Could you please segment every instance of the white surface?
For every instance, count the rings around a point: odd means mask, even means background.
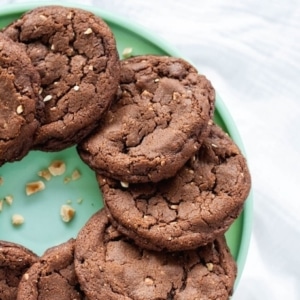
[[[135,0],[73,1],[66,2],[94,5],[141,24],[178,48],[184,57],[194,62],[195,66],[211,80],[231,113],[238,127],[245,146],[252,175],[254,196],[254,210],[253,233],[246,265],[239,285],[233,298],[240,300],[295,300],[300,299],[300,199],[298,192],[300,181],[299,163],[300,141],[299,135],[300,121],[300,2],[296,0],[268,1],[249,0],[243,1],[228,0],[192,1],[151,0],[147,1]],[[13,2],[28,2],[0,0],[1,4]]]

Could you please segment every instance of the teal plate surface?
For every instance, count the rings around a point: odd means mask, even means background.
[[[103,206],[101,195],[94,174],[80,159],[74,147],[63,151],[54,153],[46,153],[38,151],[31,151],[25,158],[18,162],[5,164],[0,169],[0,177],[4,178],[0,189],[0,200],[10,194],[13,198],[13,203],[9,206],[5,201],[0,215],[0,239],[20,243],[40,255],[48,248],[63,242],[72,237],[76,237],[77,233],[93,213]],[[125,47],[133,48],[133,55],[148,54],[168,55],[182,57],[178,51],[138,25],[115,16],[96,8],[76,4],[76,6],[91,11],[105,20],[115,34],[120,57]],[[242,273],[246,258],[250,240],[252,221],[252,194],[250,193],[242,213],[229,229],[226,235],[229,246],[238,266],[238,274],[237,283]],[[49,181],[44,180],[46,188],[42,191],[30,196],[25,194],[25,187],[28,182],[42,179],[36,173],[47,168],[53,160],[63,160],[66,164],[67,169],[64,175],[54,177]],[[243,145],[237,129],[225,105],[217,94],[215,120],[233,139],[245,154]],[[18,4],[2,6],[0,12],[0,29],[19,17],[25,12],[39,5],[38,3]],[[60,215],[60,206],[67,203],[76,210],[74,219],[69,224],[62,221]],[[21,214],[26,219],[22,226],[13,226],[11,220],[13,214]],[[65,183],[65,177],[69,177],[75,169],[80,170],[81,176],[78,180]]]

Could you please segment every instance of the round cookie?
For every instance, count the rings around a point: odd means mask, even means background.
[[[22,47],[10,39],[0,32],[0,166],[6,162],[11,162],[23,158],[28,152],[32,146],[34,134],[40,123],[36,120],[36,109],[43,103],[39,101],[40,76],[33,66],[30,59]]]
[[[38,257],[32,252],[28,249],[20,245],[10,242],[0,241],[0,300],[7,300],[16,299],[18,286],[22,276],[28,269],[31,265],[37,261]]]
[[[220,128],[216,125],[212,125],[211,132],[195,156],[190,159],[175,177],[156,183],[131,184],[127,187],[121,182],[99,175],[97,177],[111,221],[119,231],[133,239],[140,246],[148,249],[176,251],[186,249],[192,249],[212,241],[218,236],[223,234],[240,214],[245,200],[249,193],[251,180],[246,161],[238,148],[229,136]]]
[[[175,300],[198,299],[210,299],[227,300],[232,293],[236,272],[236,265],[229,251],[224,238],[222,237],[207,245],[194,250],[170,253],[151,251],[140,248],[117,231],[109,222],[106,216],[105,210],[99,210],[86,224],[80,232],[77,238],[75,248],[75,270],[82,288],[89,299],[132,300],[170,299]]]
[[[163,56],[144,55],[146,56],[138,56],[121,61],[121,69],[120,90],[116,99],[100,126],[94,133],[78,145],[78,151],[80,156],[89,166],[97,172],[125,182],[156,182],[174,175],[199,148],[204,138],[208,133],[208,128],[213,112],[215,95],[213,87],[203,75],[199,75],[196,69],[187,62],[179,58]]]
[[[35,149],[50,151],[56,151],[74,145],[89,133],[96,125],[98,121],[108,108],[117,90],[119,78],[119,60],[114,37],[109,27],[102,19],[87,11],[79,9],[57,6],[44,6],[28,12],[19,19],[4,29],[4,33],[14,40],[23,44],[33,64],[40,74],[41,78],[41,95],[45,103],[45,115],[41,119],[42,124],[35,137]]]
[[[50,248],[41,256],[40,260],[31,266],[23,276],[20,282],[18,291],[17,298],[21,300],[25,299],[30,300],[41,299],[50,300],[64,300],[87,299],[81,290],[74,269],[74,251],[75,239],[70,239],[69,241],[54,247]]]

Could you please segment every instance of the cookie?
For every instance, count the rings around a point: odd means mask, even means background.
[[[79,9],[56,6],[44,6],[28,12],[19,19],[4,29],[4,33],[16,41],[22,43],[41,77],[41,95],[45,103],[45,116],[41,118],[41,126],[36,134],[34,148],[47,151],[56,151],[74,145],[89,133],[95,126],[98,121],[108,108],[117,90],[120,72],[119,60],[114,37],[109,27],[102,19],[87,11]]]
[[[89,299],[131,300],[172,299],[176,300],[191,299],[210,299],[227,300],[231,294],[236,274],[236,265],[223,237],[218,239],[207,245],[194,250],[172,253],[168,253],[145,250],[136,246],[133,242],[122,235],[111,225],[104,210],[100,211],[92,216],[80,232],[76,240],[75,249],[75,269],[82,288]]]
[[[32,264],[36,262],[38,258],[37,255],[32,252],[28,249],[18,244],[12,243],[10,242],[0,241],[0,300],[7,300],[16,299],[18,286],[22,276],[31,266]]]
[[[38,127],[39,123],[36,118],[36,109],[42,104],[39,100],[40,79],[39,75],[33,66],[30,59],[22,47],[1,33],[0,34],[0,166],[6,162],[10,162],[21,159],[28,153],[33,143],[34,134]]]
[[[179,58],[163,56],[144,55],[131,58],[121,62],[121,70],[120,89],[117,98],[97,130],[78,146],[78,152],[84,162],[97,172],[124,182],[156,182],[174,175],[199,148],[204,138],[208,133],[208,127],[213,111],[215,95],[213,87],[203,75],[199,75],[196,69],[187,62]]]
[[[55,300],[86,299],[85,295],[80,289],[74,269],[74,248],[75,240],[71,238],[69,241],[54,247],[50,248],[41,256],[40,260],[31,266],[23,276],[20,282],[18,291],[17,298],[21,300],[26,299],[30,300],[39,299]]]
[[[118,181],[99,175],[97,177],[111,221],[119,231],[133,239],[139,245],[145,248],[159,251],[163,250],[176,251],[186,249],[192,249],[212,241],[218,236],[223,234],[240,214],[245,200],[249,193],[251,181],[246,161],[238,148],[231,138],[217,125],[212,125],[211,131],[199,150],[174,177],[157,183],[131,184],[127,186]]]

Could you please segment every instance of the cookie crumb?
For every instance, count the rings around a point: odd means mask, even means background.
[[[66,170],[66,166],[65,163],[61,160],[55,160],[49,165],[48,169],[51,174],[51,175],[56,176],[62,175]]]
[[[0,203],[0,212],[2,212],[3,208],[3,200],[1,198]]]
[[[49,180],[53,177],[52,176],[49,170],[48,169],[44,169],[42,170],[37,173],[38,175],[39,176],[43,178],[48,181],[51,181]]]
[[[45,189],[45,185],[43,181],[34,181],[36,182],[31,182],[27,184],[26,185],[26,195],[28,196],[43,190]]]
[[[62,205],[61,207],[60,214],[63,221],[67,223],[71,221],[74,217],[75,213],[75,209],[73,208],[69,205]]]
[[[64,179],[64,184],[67,184],[68,183],[72,180],[70,176],[66,176]]]
[[[124,48],[124,49],[122,53],[122,57],[126,59],[127,58],[131,57],[132,56],[133,48],[129,47],[128,47]]]
[[[12,217],[12,224],[16,226],[22,225],[23,224],[25,220],[23,216],[19,214],[14,214]]]
[[[77,201],[78,204],[81,204],[83,202],[83,198],[78,198]]]
[[[4,181],[4,179],[1,175],[0,177],[0,186],[3,185]]]

